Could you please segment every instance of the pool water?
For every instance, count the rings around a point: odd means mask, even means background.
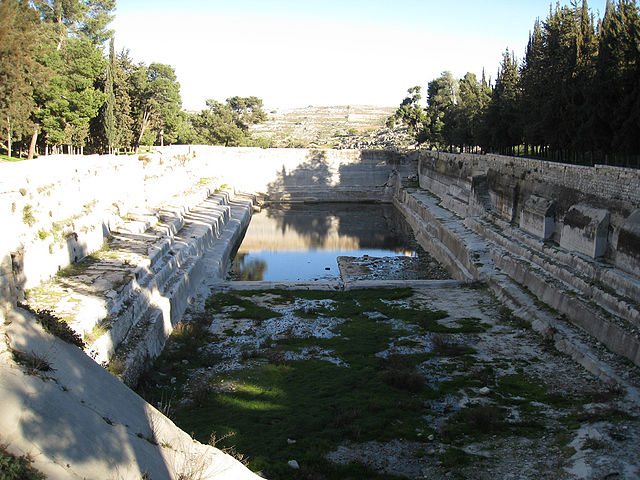
[[[390,204],[320,203],[316,204],[281,204],[269,206],[254,214],[233,262],[230,275],[230,280],[271,281],[319,281],[340,280],[340,275],[337,262],[337,256],[370,257],[414,257],[422,252],[415,242],[410,229],[399,212]]]

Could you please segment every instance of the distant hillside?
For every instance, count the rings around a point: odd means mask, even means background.
[[[274,110],[269,113],[269,120],[250,129],[253,136],[269,139],[275,147],[337,147],[344,144],[346,140],[383,128],[388,117],[394,113],[397,107],[363,106],[350,106],[316,107],[311,106],[304,108]]]

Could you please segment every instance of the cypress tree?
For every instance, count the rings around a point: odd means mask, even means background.
[[[542,129],[542,108],[545,101],[544,97],[546,76],[544,65],[544,41],[542,28],[538,18],[534,24],[533,30],[530,34],[520,75],[520,80],[522,96],[520,116],[523,124],[523,138],[526,144],[540,148],[544,146],[544,139]]]
[[[596,146],[593,140],[593,87],[596,70],[596,63],[598,47],[596,31],[593,17],[588,8],[587,1],[583,0],[581,8],[576,10],[575,14],[577,25],[576,50],[577,48],[576,63],[573,79],[571,105],[570,112],[573,124],[572,150],[579,152],[592,152]]]
[[[619,93],[617,105],[613,113],[613,120],[615,127],[613,134],[613,150],[624,154],[640,153],[640,113],[637,108],[640,92],[640,17],[635,0],[620,0],[615,13],[617,27],[618,26],[614,56],[617,60],[616,87]]]
[[[109,55],[109,62],[107,65],[106,73],[105,90],[104,92],[106,97],[104,106],[103,119],[104,132],[108,149],[108,153],[113,153],[116,143],[117,129],[116,131],[115,115],[114,111],[115,107],[114,82],[113,79],[115,68],[115,62],[114,41],[111,37]]]
[[[487,110],[485,121],[487,125],[488,143],[487,147],[504,154],[513,154],[515,146],[520,145],[522,141],[522,130],[520,122],[521,118],[519,114],[521,110],[520,104],[519,71],[514,54],[507,49],[504,53],[500,68]]]

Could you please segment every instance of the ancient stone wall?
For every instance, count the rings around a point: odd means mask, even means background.
[[[112,230],[119,228],[124,221],[138,223],[140,232],[159,220],[158,206],[177,196],[184,196],[197,184],[226,184],[240,191],[260,194],[267,199],[277,201],[391,201],[398,175],[406,176],[417,171],[415,156],[383,151],[236,148],[201,146],[177,146],[161,149],[158,153],[129,156],[50,156],[31,161],[0,164],[0,216],[5,234],[0,239],[0,316],[16,303],[25,289],[35,287],[64,267],[101,248]]]
[[[444,246],[438,259],[447,265],[455,265],[450,258],[460,261],[474,278],[488,282],[499,297],[504,290],[497,279],[511,278],[517,285],[508,296],[518,309],[527,302],[515,300],[521,285],[525,293],[548,305],[613,351],[640,366],[640,303],[640,198],[640,171],[610,167],[579,167],[525,159],[475,155],[455,155],[424,151],[419,154],[419,180],[421,186],[437,196],[432,199],[420,192],[410,194],[428,206],[428,215],[407,200],[403,205],[423,220],[432,234],[429,243]],[[470,255],[473,245],[486,245],[491,258],[478,252]],[[470,265],[469,258],[480,259]]]
[[[263,195],[267,200],[278,201],[392,201],[394,175],[408,176],[417,173],[417,155],[378,150],[333,150],[232,148],[205,146],[175,146],[164,150],[172,154],[193,155],[214,175],[238,190]]]
[[[628,240],[638,228],[639,214],[632,215],[640,206],[640,170],[600,165],[592,167],[571,165],[538,160],[491,155],[453,154],[428,151],[419,152],[421,185],[445,197],[443,201],[463,215],[489,209],[501,219],[517,224],[525,231],[537,238],[554,241],[568,250],[594,258],[604,257],[632,275],[640,275],[640,246]],[[584,217],[584,225],[577,225],[574,220],[579,214]],[[584,212],[591,212],[587,220]]]
[[[452,154],[440,152],[420,151],[419,158],[433,166],[440,165],[435,169],[449,175],[464,177],[486,172],[490,169],[497,171],[502,175],[541,184],[552,186],[560,186],[587,194],[594,194],[610,201],[640,205],[640,174],[639,170],[603,165],[583,166],[532,159],[496,155],[460,154]]]

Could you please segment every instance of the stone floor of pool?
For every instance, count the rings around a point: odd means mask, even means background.
[[[340,275],[343,281],[347,282],[357,280],[441,280],[451,278],[445,268],[429,255],[413,257],[398,256],[392,257],[371,257],[366,255],[361,257],[341,256],[337,258]]]
[[[472,347],[473,354],[446,353],[432,358],[418,367],[434,385],[452,378],[469,379],[456,392],[424,402],[424,409],[415,418],[415,431],[410,437],[367,441],[345,440],[326,453],[326,459],[336,464],[356,463],[382,475],[397,475],[405,478],[456,479],[640,479],[640,419],[637,405],[628,403],[623,392],[613,391],[548,344],[524,322],[516,320],[503,310],[486,289],[459,284],[445,287],[414,288],[412,296],[405,301],[390,303],[401,307],[445,310],[450,314],[437,322],[440,327],[457,327],[467,319],[475,319],[486,327],[482,332],[437,334],[411,328],[408,324],[380,311],[365,312],[372,322],[389,324],[393,328],[407,333],[389,339],[388,347],[375,355],[414,355],[432,351],[436,342],[451,346]],[[282,302],[277,291],[250,294],[252,303],[280,312],[280,317],[258,321],[236,315],[245,307],[230,304],[206,315],[207,330],[216,336],[216,342],[199,347],[219,361],[209,366],[192,368],[189,361],[179,359],[180,346],[170,341],[165,352],[171,359],[166,373],[160,372],[152,378],[158,395],[175,395],[175,408],[193,408],[193,394],[203,382],[214,386],[213,395],[226,396],[243,389],[242,373],[268,363],[277,352],[279,361],[292,365],[308,359],[330,363],[339,368],[352,368],[337,352],[322,346],[324,339],[336,334],[348,319],[313,313],[327,311],[330,301],[298,298],[293,302]],[[282,450],[292,452],[281,461],[295,460],[300,469],[276,478],[331,478],[309,468],[298,455],[307,438],[280,437]],[[276,347],[289,339],[317,339],[317,345],[301,349]],[[465,433],[464,422],[472,424],[472,431]],[[459,439],[452,442],[451,429],[459,435]]]

